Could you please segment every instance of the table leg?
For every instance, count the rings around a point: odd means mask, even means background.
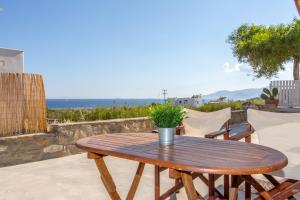
[[[204,200],[204,198],[199,194],[197,192],[193,183],[193,179],[191,174],[187,172],[181,172],[181,178],[183,182],[184,188],[185,186],[186,193],[188,197],[188,200]]]
[[[230,189],[229,182],[229,175],[224,175],[224,191],[223,195],[224,193],[224,198],[227,199],[229,199],[229,187]]]
[[[136,192],[138,186],[144,169],[145,163],[139,163],[135,176],[130,189],[126,198],[126,200],[133,200],[133,198]]]
[[[209,174],[208,176],[209,176],[208,180],[209,196],[209,200],[214,200],[215,198],[215,178],[213,174]]]
[[[179,185],[181,183],[181,179],[180,178],[176,178],[175,181],[175,186]],[[179,190],[175,193],[179,193],[180,191]]]
[[[251,185],[247,182],[245,182],[245,200],[251,200]]]
[[[216,199],[216,196],[220,199],[222,199],[220,200],[226,199],[228,200],[229,194],[228,197],[225,197],[218,189],[213,186],[214,188],[214,194],[215,196],[214,196]],[[209,187],[209,183],[210,184],[208,179],[202,174],[197,174],[197,175],[201,181]],[[220,175],[214,175],[214,182],[219,178],[222,176]],[[229,191],[229,187],[228,185],[228,189]]]
[[[110,174],[104,161],[102,156],[100,155],[89,153],[88,152],[88,157],[95,160],[95,162],[101,175],[101,179],[112,200],[121,200],[121,199],[117,191],[116,190],[116,186]]]
[[[93,159],[94,159],[100,173],[101,177],[101,179],[104,185],[112,200],[121,200],[121,199],[117,191],[116,190],[116,186],[111,176],[103,159],[103,157],[104,156],[93,153],[88,153],[88,158]],[[127,195],[126,200],[133,200],[135,194],[138,186],[144,169],[145,163],[139,163],[136,173],[129,191]]]
[[[160,198],[160,168],[159,166],[155,166],[155,200],[159,200]]]
[[[237,200],[238,198],[238,188],[239,184],[238,181],[239,177],[235,175],[232,176],[231,184],[230,193],[230,198],[228,199],[233,200]]]

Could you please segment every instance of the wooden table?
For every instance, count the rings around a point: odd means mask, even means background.
[[[251,175],[266,173],[281,169],[287,165],[287,157],[280,152],[270,148],[258,145],[240,142],[219,140],[181,136],[176,136],[174,145],[168,146],[159,145],[158,140],[158,135],[150,133],[124,133],[120,134],[109,134],[85,138],[77,141],[76,146],[88,152],[88,157],[94,159],[101,175],[101,178],[107,190],[110,195],[111,199],[116,200],[120,199],[116,187],[103,159],[103,156],[110,156],[132,160],[139,162],[138,168],[133,182],[126,199],[133,199],[135,193],[139,183],[145,164],[151,164],[155,166],[155,200],[165,199],[169,196],[184,186],[189,200],[204,199],[196,190],[193,183],[193,179],[198,177],[208,184],[209,188],[209,199],[214,199],[216,194],[222,199],[228,199],[228,197],[224,196],[214,188],[214,180],[222,175],[232,175],[232,184],[231,188],[230,199],[237,199],[237,195],[238,187],[243,180],[255,187],[261,194],[264,198],[269,199],[269,194],[261,188],[256,188],[256,182]],[[172,169],[175,174],[176,182],[175,186],[162,195],[160,195],[159,186],[159,172],[163,169]],[[213,181],[208,181],[202,173],[208,173]]]

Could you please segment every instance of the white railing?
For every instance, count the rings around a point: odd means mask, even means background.
[[[277,81],[271,81],[270,85],[270,89],[274,88],[278,88],[279,93],[278,96],[279,102],[279,106],[284,107],[300,107],[300,81],[298,80],[281,80]]]

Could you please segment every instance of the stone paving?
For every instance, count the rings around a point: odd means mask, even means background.
[[[59,158],[52,159],[7,167],[0,168],[0,200],[108,200],[110,199],[99,177],[99,173],[94,161],[86,158],[86,153]],[[111,173],[114,179],[119,193],[122,199],[125,199],[137,167],[138,163],[122,159],[109,157],[105,157],[106,162]],[[136,194],[135,199],[151,200],[154,199],[154,167],[151,165],[146,165],[144,173],[142,177],[141,182]],[[166,171],[161,174],[161,190],[165,191],[173,185],[175,181],[168,178],[168,172]],[[199,179],[195,179],[194,183],[198,191],[204,196],[207,194],[207,188]],[[178,200],[186,200],[187,197],[183,188],[176,196]],[[244,130],[245,126],[239,126],[234,128],[233,134],[239,128]]]
[[[19,165],[8,167],[0,168],[0,188],[1,186],[0,197],[1,200],[109,200],[109,197],[102,184],[99,178],[99,174],[94,161],[86,158],[86,154],[80,154],[71,156]],[[117,186],[117,189],[122,199],[124,200],[131,184],[137,166],[136,162],[110,157],[106,157],[105,159],[115,181]],[[150,165],[146,165],[144,173],[141,180],[140,186],[137,191],[135,199],[151,200],[154,199],[154,167]],[[162,173],[161,182],[161,189],[164,191],[169,187],[173,185],[174,181],[169,179],[167,171]],[[207,187],[198,180],[195,180],[196,187],[202,194],[206,194]],[[177,200],[183,200],[187,199],[184,189],[177,196]]]
[[[0,200],[110,200],[110,199],[99,177],[99,173],[94,161],[86,158],[86,153],[81,154],[35,162],[7,167],[0,168]],[[107,165],[115,181],[119,193],[122,199],[125,199],[137,167],[137,162],[111,157],[104,157]],[[154,200],[154,167],[151,165],[146,165],[138,190],[134,199],[139,200]],[[168,178],[168,172],[164,171],[161,175],[161,190],[165,191],[173,185],[174,181]],[[204,196],[207,194],[207,188],[198,178],[194,182],[197,190]],[[183,188],[180,193],[176,194],[177,200],[186,200],[187,197]],[[241,191],[238,199],[243,199],[243,195]],[[216,184],[220,186],[220,182]],[[299,194],[296,198],[300,198]]]

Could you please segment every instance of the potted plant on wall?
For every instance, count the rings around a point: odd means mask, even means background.
[[[265,100],[265,104],[268,105],[275,105],[277,107],[279,102],[276,98],[278,94],[278,89],[276,88],[271,89],[273,90],[266,89],[268,88],[263,88],[263,93],[261,94],[261,98]]]
[[[162,105],[158,105],[151,107],[150,114],[150,118],[154,121],[155,125],[159,128],[159,140],[160,144],[165,145],[170,145],[174,143],[174,137],[176,129],[176,128],[182,121],[184,117],[184,111],[183,113],[182,107],[173,105],[171,104],[164,104]]]

